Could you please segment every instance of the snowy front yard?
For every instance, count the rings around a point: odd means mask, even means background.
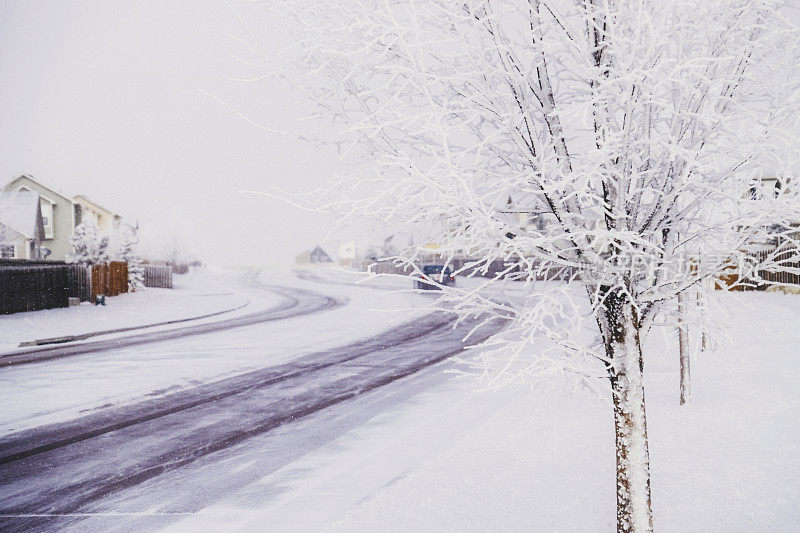
[[[218,277],[200,273],[174,276],[174,289],[146,288],[134,293],[126,293],[106,299],[107,306],[97,306],[87,302],[75,307],[44,310],[0,316],[0,353],[16,350],[21,342],[29,342],[34,340],[140,326],[203,316],[241,308],[249,303],[247,295],[222,286]]]
[[[610,408],[586,389],[571,390],[568,383],[542,383],[533,390],[512,387],[498,392],[474,391],[474,381],[441,376],[442,366],[432,370],[440,381],[423,386],[425,378],[410,378],[411,384],[396,383],[382,393],[397,406],[381,412],[361,426],[173,527],[179,531],[212,531],[218,528],[261,532],[267,525],[274,531],[519,531],[564,532],[615,531],[613,426]],[[710,532],[795,531],[800,521],[800,440],[798,381],[800,377],[800,298],[775,294],[722,294],[723,303],[732,311],[729,343],[712,353],[699,354],[693,362],[694,397],[690,406],[678,406],[677,343],[670,331],[653,331],[646,348],[655,356],[646,370],[655,528],[664,532]],[[400,401],[390,399],[404,386],[420,392]]]

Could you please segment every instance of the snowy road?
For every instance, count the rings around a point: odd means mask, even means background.
[[[278,305],[255,313],[246,314],[234,318],[144,333],[117,338],[70,345],[39,348],[7,354],[0,358],[0,367],[42,361],[75,355],[99,352],[143,344],[217,332],[236,328],[324,311],[344,305],[346,301],[310,291],[294,288],[275,286],[266,286],[261,288],[278,295],[283,299]]]
[[[230,451],[251,438],[303,422],[304,417],[382,387],[463,350],[462,339],[475,324],[466,322],[453,327],[453,318],[440,313],[393,327],[382,334],[335,348],[324,349],[293,360],[147,400],[106,408],[79,418],[33,428],[0,438],[0,530],[11,531],[59,529],[80,519],[82,514],[93,516],[104,513],[103,503],[149,480],[169,478],[199,460],[224,459]],[[340,305],[342,300],[304,290],[300,298],[296,289],[280,289],[287,302],[268,312],[212,324],[83,345],[76,349],[99,351],[135,344],[134,338],[149,343],[181,335],[207,333],[280,318],[288,314],[309,313]],[[170,492],[171,501],[194,498],[192,487],[184,486],[178,493]],[[491,324],[479,329],[473,342],[492,335],[501,325]],[[282,442],[278,431],[275,446],[297,449],[296,435]]]

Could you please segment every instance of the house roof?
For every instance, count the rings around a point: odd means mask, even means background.
[[[59,197],[64,200],[71,203],[71,196],[58,188],[52,187],[48,183],[43,183],[41,179],[25,174],[22,174],[12,179],[3,185],[0,190],[8,190],[12,183],[16,182],[21,179],[28,179],[47,191],[48,192],[42,195],[47,198],[48,194]],[[50,198],[51,201],[56,198]]]
[[[116,217],[121,217],[118,214],[104,207],[90,199],[86,195],[78,194],[73,197],[73,203],[83,203],[88,204],[93,207],[109,214]]]
[[[0,193],[0,224],[12,229],[27,238],[35,238],[37,233],[39,206],[39,197],[38,193],[31,191],[18,191],[9,193]]]
[[[7,190],[14,183],[24,178],[29,180],[35,183],[46,191],[40,195],[46,200],[52,201],[56,198],[48,198],[48,194],[54,197],[59,197],[67,202],[74,204],[79,203],[88,204],[93,207],[106,212],[115,217],[123,218],[123,216],[116,211],[112,211],[92,200],[83,194],[73,194],[69,192],[53,186],[39,179],[27,174],[21,174],[4,183],[0,184],[0,191]],[[21,183],[20,186],[25,186]]]
[[[334,262],[330,257],[320,246],[317,246],[311,251],[310,255],[312,258],[316,258],[319,260],[316,262]]]

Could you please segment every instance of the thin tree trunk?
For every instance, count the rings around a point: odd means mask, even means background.
[[[700,318],[699,322],[700,326],[701,342],[700,351],[706,351],[707,347],[706,322],[705,321],[706,317],[705,312],[705,304],[701,292],[698,290],[696,294],[697,304],[700,310]]]
[[[689,341],[688,335],[687,298],[685,292],[678,293],[678,326],[679,348],[680,370],[680,405],[683,405],[690,400],[691,392]]]
[[[617,489],[617,533],[645,533],[653,531],[653,523],[651,499],[649,459],[642,358],[636,310],[622,298],[611,295],[606,300],[606,310],[602,321],[606,350],[610,360],[609,373],[612,389],[616,443]]]

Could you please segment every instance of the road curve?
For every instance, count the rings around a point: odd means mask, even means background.
[[[223,320],[200,324],[186,326],[160,331],[155,331],[106,340],[101,340],[79,344],[52,346],[0,355],[0,368],[4,367],[108,350],[214,332],[330,310],[346,304],[347,300],[335,298],[312,291],[286,287],[262,285],[253,289],[274,292],[283,298],[277,306],[261,311]]]
[[[42,530],[57,526],[52,519],[75,513],[104,497],[177,469],[291,422],[409,375],[464,350],[463,339],[476,323],[469,321],[457,323],[452,315],[437,313],[356,343],[311,354],[286,364],[263,369],[132,405],[107,409],[71,422],[45,426],[0,439],[0,531]],[[480,342],[500,330],[504,324],[494,321],[479,327],[471,342]]]

